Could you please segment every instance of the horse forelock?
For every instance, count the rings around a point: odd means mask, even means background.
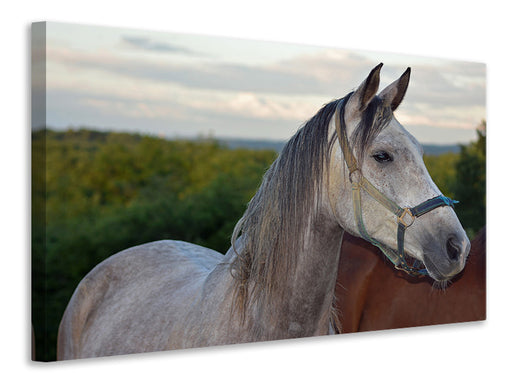
[[[368,147],[374,140],[379,133],[388,125],[393,115],[391,107],[385,105],[380,97],[375,96],[368,105],[361,117],[361,119],[351,136],[351,140],[353,147],[353,151],[358,158],[358,162],[362,163],[362,158]],[[342,118],[342,130],[344,127],[344,123]]]
[[[247,209],[235,228],[232,237],[233,248],[237,256],[232,264],[232,273],[235,279],[235,294],[236,306],[243,316],[249,303],[258,301],[270,308],[269,303],[285,297],[287,282],[293,276],[296,265],[296,255],[304,248],[305,232],[320,202],[321,190],[325,170],[329,160],[329,153],[336,138],[328,139],[329,124],[339,100],[335,100],[323,106],[310,120],[305,123],[287,143],[276,160],[265,173],[260,187],[248,205]],[[234,247],[238,236],[243,239],[241,249]]]

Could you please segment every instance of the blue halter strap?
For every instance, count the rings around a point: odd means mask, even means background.
[[[442,195],[427,200],[411,208],[402,208],[393,201],[383,194],[364,177],[358,167],[357,162],[350,148],[347,136],[346,131],[341,129],[341,114],[342,102],[340,101],[337,106],[335,114],[336,129],[339,143],[343,153],[345,161],[349,171],[349,178],[352,184],[352,189],[354,212],[359,232],[362,238],[379,248],[395,266],[396,269],[402,270],[413,276],[423,276],[428,275],[427,269],[419,267],[420,261],[416,259],[411,267],[406,261],[404,247],[405,230],[414,223],[415,218],[425,214],[439,207],[446,206],[454,207],[454,204],[459,202]],[[363,189],[374,199],[393,213],[397,218],[397,250],[391,249],[369,235],[364,225],[362,214],[361,199],[361,189]]]

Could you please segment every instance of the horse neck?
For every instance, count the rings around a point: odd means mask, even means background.
[[[306,246],[303,252],[298,255],[299,260],[295,276],[292,282],[293,286],[290,302],[290,310],[293,317],[305,332],[327,333],[334,296],[343,230],[339,225],[323,215],[319,215],[313,223],[312,229],[307,235]]]
[[[290,277],[285,281],[286,286],[276,292],[282,297],[275,296],[271,298],[273,303],[281,303],[281,305],[268,305],[262,301],[255,308],[255,324],[267,324],[267,329],[260,331],[264,333],[272,332],[272,337],[282,338],[301,337],[325,334],[329,331],[340,250],[343,232],[342,228],[327,215],[319,214],[312,219],[310,224],[303,234],[304,246],[295,256],[296,262],[294,271],[290,271]]]

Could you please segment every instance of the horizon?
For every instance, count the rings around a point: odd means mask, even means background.
[[[164,136],[150,132],[123,131],[115,129],[101,128],[86,126],[72,126],[64,128],[51,127],[47,126],[45,127],[32,128],[32,133],[44,130],[55,132],[64,132],[73,131],[71,132],[85,131],[96,132],[108,134],[113,133],[120,134],[137,135],[145,137],[160,139],[170,141],[176,140],[193,141],[211,140],[221,142],[232,142],[237,141],[251,143],[258,143],[256,142],[268,143],[270,148],[272,144],[277,145],[281,144],[284,146],[289,139],[256,138],[248,137],[249,138],[239,137],[218,136],[212,135],[204,135],[200,134],[196,136]],[[458,142],[454,143],[419,143],[424,147],[454,147],[469,144],[467,143]]]

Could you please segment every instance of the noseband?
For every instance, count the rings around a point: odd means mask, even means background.
[[[350,148],[346,131],[341,129],[341,121],[342,117],[341,110],[344,104],[342,99],[337,105],[335,113],[335,118],[336,130],[340,146],[347,166],[349,171],[349,179],[352,184],[353,206],[359,232],[362,238],[379,248],[394,265],[396,269],[402,270],[413,276],[421,276],[428,275],[427,270],[418,268],[419,261],[416,259],[412,266],[408,265],[405,259],[404,250],[404,242],[405,230],[414,223],[415,218],[427,213],[439,207],[446,206],[454,207],[454,204],[459,202],[441,195],[427,200],[412,208],[402,208],[383,194],[372,184],[364,177]],[[397,250],[389,248],[368,234],[364,225],[362,214],[361,201],[361,189],[363,189],[374,199],[393,213],[397,218]]]

